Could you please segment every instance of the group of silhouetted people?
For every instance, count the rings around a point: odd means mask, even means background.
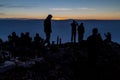
[[[74,19],[73,22],[71,24],[71,42],[74,42],[75,44],[76,40],[76,27],[78,31],[78,42],[80,43],[83,39],[85,30],[84,27],[83,23],[82,22],[79,26],[78,24]],[[78,29],[77,27],[78,25]]]
[[[71,32],[72,30],[71,35],[71,42],[74,42],[75,44],[76,40],[76,27],[78,31],[78,42],[81,42],[82,41],[84,36],[84,32],[85,32],[83,23],[82,22],[79,26],[78,24],[74,19],[73,22],[71,24]],[[45,42],[44,40],[44,45],[48,44],[46,45],[49,46],[50,46],[50,39],[51,35],[50,37],[52,31],[51,26],[51,22],[52,16],[50,13],[44,21],[44,30],[46,37]],[[77,27],[78,25],[78,29]]]
[[[10,52],[11,53],[11,57],[14,58],[18,56],[22,58],[25,57],[23,58],[29,57],[33,57],[34,59],[35,55],[39,55],[39,52],[40,54],[43,46],[44,39],[41,38],[38,33],[36,33],[32,41],[32,37],[31,37],[29,32],[24,33],[22,32],[19,37],[16,33],[17,32],[12,32],[12,34],[10,35],[8,35],[8,40],[5,42],[1,42],[0,49],[0,50],[4,50],[2,51],[6,50]]]
[[[84,38],[85,29],[84,29],[84,23],[80,23],[79,25],[74,19],[73,22],[71,23],[71,42],[73,42],[76,43],[76,33],[78,33],[78,42],[81,43],[83,41],[83,38]],[[50,37],[51,37],[52,29],[51,29],[51,19],[52,19],[52,15],[50,14],[47,16],[47,18],[44,20],[44,31],[46,36],[46,38],[43,44],[48,46],[50,46]],[[111,33],[109,32],[105,34],[106,39],[104,40],[105,42],[111,42]],[[93,34],[95,34],[94,29],[93,29]],[[95,29],[96,32],[97,32],[97,29]],[[100,36],[100,34],[98,34]],[[97,34],[97,33],[96,34]]]
[[[24,33],[22,32],[20,36],[20,37],[15,33],[17,32],[12,32],[12,34],[8,36],[8,41],[4,43],[6,44],[2,45],[2,39],[0,42],[0,46],[1,44],[0,49],[1,48],[4,48],[5,47],[7,49],[10,50],[13,56],[17,56],[14,54],[19,53],[26,53],[26,50],[32,50],[31,48],[35,49],[37,53],[39,53],[41,46],[46,46],[46,44],[49,48],[50,46],[50,39],[52,31],[51,24],[52,15],[50,13],[44,21],[44,30],[46,37],[46,39],[45,40],[40,37],[38,33],[37,32],[34,38],[34,40],[33,42],[31,36],[30,38],[30,33],[28,32]],[[94,55],[95,57],[95,55],[103,41],[107,43],[111,42],[111,34],[112,33],[108,32],[104,34],[106,38],[105,40],[102,40],[100,33],[99,33],[97,28],[94,28],[92,31],[92,35],[89,36],[86,41],[87,41],[88,50],[90,54],[90,57],[92,53],[93,54],[92,56]],[[78,31],[78,43],[82,43],[85,31],[84,26],[83,22],[82,24],[81,22],[78,26],[78,24],[74,19],[73,22],[71,24],[71,42],[74,42],[75,44],[76,40],[76,34]],[[60,37],[57,37],[57,45],[60,42],[61,45],[61,39],[62,38],[58,39]],[[1,47],[2,46],[4,46],[4,47]],[[17,51],[19,52],[16,52]]]

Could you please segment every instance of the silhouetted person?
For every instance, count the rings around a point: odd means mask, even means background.
[[[44,46],[47,42],[47,46],[50,46],[50,35],[52,31],[51,26],[51,21],[52,15],[48,15],[46,19],[44,21],[44,31],[46,35],[46,40],[44,42]]]
[[[41,44],[43,44],[43,40],[39,35],[37,32],[34,38],[34,48],[39,49]]]
[[[19,41],[19,37],[17,36],[16,32],[12,32],[11,40],[12,48],[11,46],[11,51],[12,57],[14,57],[15,58],[17,53],[17,49]],[[10,36],[9,37],[10,39]]]
[[[93,65],[96,63],[96,57],[98,56],[96,56],[99,51],[100,48],[102,44],[102,40],[101,36],[98,32],[98,29],[96,28],[94,28],[92,32],[92,35],[87,38],[88,48],[88,59],[90,64]]]
[[[43,40],[39,35],[37,32],[34,38],[34,42],[38,45],[42,43],[43,41]]]
[[[24,39],[25,37],[25,41],[26,47],[30,47],[31,46],[32,38],[30,37],[30,33],[28,32],[26,32]]]
[[[112,33],[108,32],[104,34],[106,38],[104,41],[107,42],[111,42],[111,34]]]
[[[71,42],[74,42],[75,44],[76,40],[76,28],[78,24],[77,23],[74,19],[73,22],[71,24]]]
[[[19,39],[20,47],[25,47],[26,42],[25,41],[25,34],[22,32],[20,35],[20,41]]]
[[[19,38],[16,34],[16,32],[12,32],[12,36],[11,37],[14,47],[17,47],[18,45],[18,40]]]
[[[12,39],[11,35],[8,35],[8,41],[12,41]]]
[[[11,50],[11,48],[13,48],[12,36],[10,35],[8,35],[8,39],[7,46],[8,50],[12,51]]]
[[[78,42],[81,43],[79,42],[83,41],[84,33],[85,32],[83,23],[81,23],[78,27]]]
[[[98,56],[97,55],[99,54],[101,47],[102,43],[102,39],[99,33],[98,34],[98,29],[96,28],[95,27],[92,31],[92,35],[87,38],[88,50],[88,62],[89,66],[88,64],[89,70],[89,75],[92,79],[93,78],[96,76],[96,61]]]

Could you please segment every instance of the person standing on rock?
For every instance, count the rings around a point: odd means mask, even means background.
[[[51,23],[52,15],[50,13],[44,21],[44,31],[46,35],[46,38],[44,42],[44,45],[47,44],[47,46],[50,46],[50,38],[51,36],[50,35],[52,31],[51,27]]]
[[[81,23],[78,27],[78,42],[81,43],[79,42],[83,41],[84,34],[85,32],[83,23]]]
[[[71,42],[75,42],[74,43],[76,42],[76,28],[78,24],[74,19],[73,22],[71,24]]]

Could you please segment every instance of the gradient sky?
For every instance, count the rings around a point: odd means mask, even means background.
[[[119,19],[120,21],[120,0],[0,0],[0,18],[36,18],[41,19],[45,18],[48,14],[52,14],[54,19]]]

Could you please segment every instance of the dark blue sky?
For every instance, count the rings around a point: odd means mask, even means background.
[[[68,18],[85,19],[120,19],[120,0],[0,0],[0,18],[45,18],[48,14],[52,14],[54,19],[64,19]]]

